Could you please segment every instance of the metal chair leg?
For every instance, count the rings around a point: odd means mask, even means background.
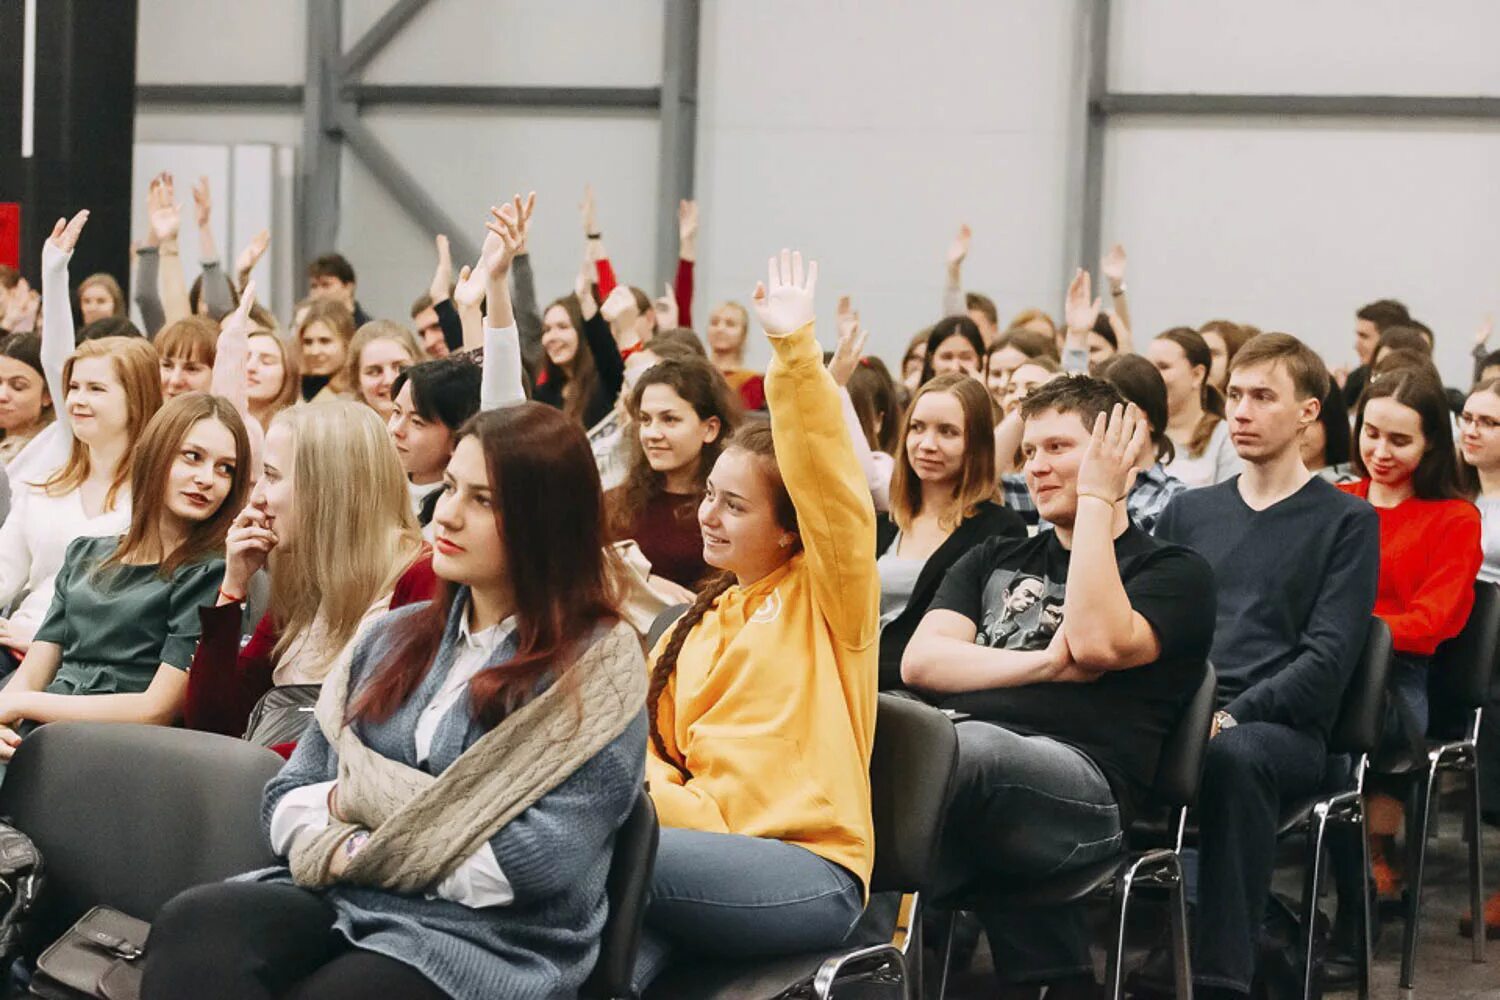
[[[1435,758],[1430,761],[1428,769],[1418,793],[1418,806],[1414,824],[1409,832],[1407,876],[1408,896],[1399,987],[1402,1000],[1413,1000],[1414,994],[1413,985],[1418,935],[1427,838],[1429,833],[1433,798],[1436,791],[1437,762]]]
[[[1171,911],[1171,928],[1173,937],[1175,989],[1178,1000],[1191,1000],[1193,995],[1190,942],[1188,932],[1184,879],[1179,855],[1173,854],[1169,863],[1172,884],[1169,892]]]
[[[938,1000],[946,1000],[946,997],[958,911],[954,910],[943,911],[941,920],[940,939],[938,943],[938,949],[941,955],[937,996]]]
[[[1362,795],[1354,804],[1358,812],[1358,831],[1362,857],[1360,888],[1361,892],[1360,909],[1361,917],[1362,953],[1358,958],[1358,1000],[1369,1000],[1372,971],[1374,940],[1374,917],[1370,903],[1371,882],[1368,822]]]
[[[922,927],[922,896],[918,893],[913,893],[909,916],[911,924],[906,945],[908,987],[906,995],[917,1000],[925,1000],[925,982],[926,958],[924,950],[925,938]]]
[[[1123,1000],[1123,963],[1130,898],[1136,871],[1133,865],[1117,878],[1113,895],[1113,922],[1115,931],[1107,957],[1105,984],[1111,1000]]]
[[[1469,873],[1471,904],[1471,913],[1473,917],[1472,960],[1477,963],[1485,962],[1486,931],[1483,914],[1485,900],[1483,879],[1481,802],[1478,775],[1477,746],[1467,773],[1470,794],[1468,809],[1470,826],[1472,831],[1469,844]]]
[[[1314,961],[1317,933],[1318,902],[1322,886],[1324,864],[1323,860],[1328,820],[1328,805],[1321,802],[1314,810],[1307,865],[1305,870],[1302,915],[1307,930],[1304,945],[1304,1000],[1320,1000],[1322,995],[1321,964]]]

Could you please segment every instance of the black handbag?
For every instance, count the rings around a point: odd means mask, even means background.
[[[142,966],[150,924],[111,908],[96,906],[83,915],[73,927],[39,957],[30,985],[31,995],[52,1000],[139,1000]]]
[[[298,742],[312,716],[322,685],[304,684],[271,687],[257,702],[247,722],[246,741],[269,748],[282,744]]]
[[[22,949],[23,943],[21,939],[25,920],[40,893],[44,880],[44,864],[40,853],[28,836],[8,824],[0,822],[0,905],[4,912],[0,919],[0,962],[6,966]]]

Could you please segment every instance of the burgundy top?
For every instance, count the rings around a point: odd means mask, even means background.
[[[651,564],[651,573],[695,591],[711,570],[703,560],[703,543],[697,519],[697,510],[701,497],[697,494],[678,494],[660,493],[651,499],[637,516],[631,536]]]

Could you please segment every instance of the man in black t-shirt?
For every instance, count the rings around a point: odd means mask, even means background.
[[[1110,857],[1122,848],[1124,829],[1150,788],[1162,742],[1201,679],[1212,636],[1215,585],[1209,565],[1191,551],[1162,543],[1131,525],[1124,500],[1136,472],[1129,464],[1149,432],[1145,419],[1109,383],[1081,376],[1053,380],[1023,402],[1025,474],[1040,513],[1054,528],[1031,538],[991,538],[955,563],[905,651],[902,668],[905,683],[974,718],[958,723],[959,763],[943,847],[950,890],[973,880],[1023,882],[1046,878]],[[1081,907],[1011,916],[981,910],[999,975],[1014,984],[1050,983],[1049,996],[1085,995],[1093,986],[1088,934]]]

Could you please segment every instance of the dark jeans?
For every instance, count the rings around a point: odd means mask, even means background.
[[[665,967],[674,950],[732,958],[748,958],[833,948],[847,939],[864,909],[863,886],[848,870],[800,846],[773,839],[663,827],[652,878],[642,940],[634,979],[638,990],[649,984]]]
[[[1327,760],[1322,738],[1275,723],[1247,722],[1223,732],[1208,744],[1198,806],[1195,811],[1200,828],[1194,961],[1194,982],[1248,992],[1255,971],[1256,943],[1270,889],[1276,854],[1277,831],[1283,806],[1315,793],[1321,786]]]
[[[992,883],[1029,884],[1112,857],[1122,851],[1123,835],[1116,798],[1098,767],[1083,753],[1048,737],[1022,735],[982,720],[958,722],[959,754],[953,800],[944,830],[943,889],[952,891],[977,878]],[[977,911],[988,935],[998,978],[1007,983],[1049,982],[1092,973],[1090,938],[1082,905],[1016,912],[981,907]]]
[[[300,1000],[362,1000],[373,997],[419,1000],[442,1000],[446,995],[412,967],[387,956],[355,948],[333,928],[336,910],[319,895],[291,885],[231,881],[194,888],[169,901],[153,922],[144,969],[142,1000],[174,1000],[212,995],[219,1000],[266,1000],[285,997]]]

